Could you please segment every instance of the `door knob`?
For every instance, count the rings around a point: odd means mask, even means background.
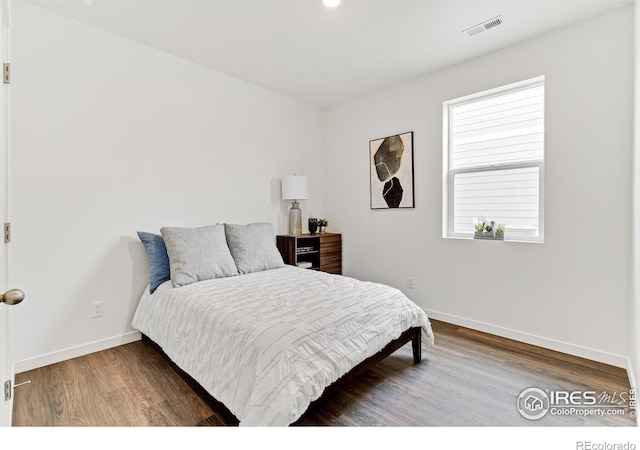
[[[10,289],[0,296],[0,303],[4,302],[5,304],[10,305],[14,305],[22,302],[25,297],[24,292],[18,289]]]

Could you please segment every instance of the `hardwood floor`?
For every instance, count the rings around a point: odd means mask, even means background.
[[[436,341],[435,346],[427,349],[420,364],[413,365],[411,345],[406,345],[352,382],[347,389],[311,407],[295,425],[379,426],[635,426],[628,410],[623,416],[548,415],[537,421],[525,419],[517,412],[516,403],[519,395],[525,388],[536,387],[541,389],[616,393],[629,392],[630,388],[625,370],[432,320]],[[15,389],[13,426],[213,426],[238,424],[225,409],[202,400],[177,373],[166,358],[150,344],[140,341],[16,375],[16,384],[31,379],[32,383]]]

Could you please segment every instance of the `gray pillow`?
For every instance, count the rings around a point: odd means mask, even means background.
[[[166,246],[170,264],[170,275],[173,286],[177,287],[187,285],[199,281],[236,275],[238,274],[237,268],[231,255],[225,238],[224,225],[220,224],[195,228],[164,227],[160,230]]]
[[[243,274],[284,267],[284,262],[275,244],[275,239],[271,223],[253,223],[246,225],[224,224],[227,242],[232,255],[239,272]]]

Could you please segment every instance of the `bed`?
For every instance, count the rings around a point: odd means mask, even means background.
[[[433,334],[426,313],[398,290],[382,284],[362,281],[349,277],[284,265],[273,252],[275,240],[263,223],[262,245],[267,247],[271,263],[254,264],[261,252],[254,241],[245,246],[246,256],[256,270],[248,269],[227,226],[226,241],[237,270],[236,274],[203,279],[196,278],[176,287],[173,263],[180,266],[171,234],[162,232],[170,265],[170,278],[144,290],[131,325],[156,344],[183,371],[196,382],[212,397],[221,403],[238,419],[241,426],[286,426],[295,422],[312,403],[338,386],[340,381],[412,340],[415,362],[419,362],[423,346],[433,344]],[[245,228],[239,237],[242,242],[255,233],[255,228],[249,232]]]

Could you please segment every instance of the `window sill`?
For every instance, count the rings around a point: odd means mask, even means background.
[[[491,242],[505,242],[535,244],[543,244],[544,240],[539,239],[533,240],[528,240],[524,238],[511,238],[505,237],[505,239],[476,239],[471,236],[441,236],[445,239],[464,240],[476,241]]]

